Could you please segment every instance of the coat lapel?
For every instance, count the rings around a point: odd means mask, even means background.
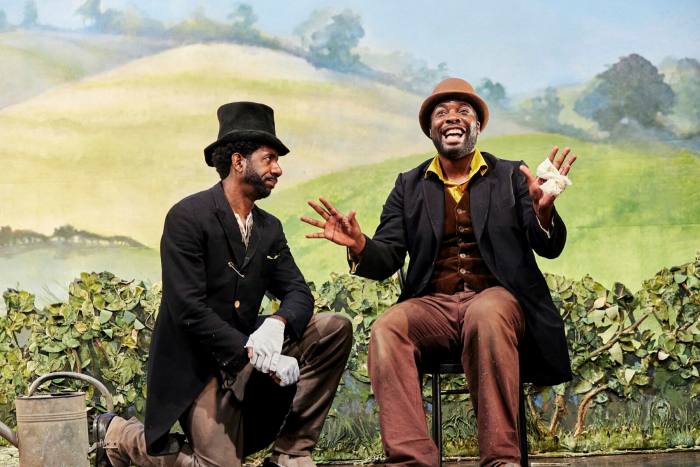
[[[433,231],[438,242],[441,241],[444,221],[444,188],[441,182],[438,181],[433,177],[429,175],[422,179],[423,191],[425,200],[424,204],[424,208],[427,212]]]
[[[253,256],[258,245],[261,236],[260,234],[264,229],[264,219],[259,210],[255,205],[252,212],[253,214],[253,223],[252,230],[249,241],[248,247],[245,253],[245,258],[242,267],[245,269]]]
[[[487,172],[484,176],[480,176],[469,185],[470,207],[473,228],[477,241],[479,241],[485,229],[486,222],[490,206],[491,191],[494,177]],[[488,170],[494,170],[491,165]]]
[[[243,267],[244,261],[246,254],[246,249],[241,236],[240,229],[224,193],[222,183],[218,183],[209,190],[213,196],[215,208],[215,213],[224,231],[230,250],[234,257],[234,261],[237,266]]]

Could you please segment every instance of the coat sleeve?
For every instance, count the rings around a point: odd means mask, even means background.
[[[517,167],[520,165],[525,165],[523,161],[513,169],[513,183],[518,214],[518,219],[526,234],[526,236],[531,248],[539,255],[543,257],[552,259],[558,257],[562,252],[566,242],[567,233],[565,225],[555,208],[553,209],[552,220],[552,225],[549,229],[549,235],[540,225],[533,208],[532,201],[530,197],[526,178]]]
[[[404,264],[407,248],[403,213],[404,193],[403,176],[401,173],[397,178],[393,189],[390,193],[383,207],[379,225],[372,239],[367,238],[366,245],[353,272],[358,275],[367,278],[377,280],[383,280],[391,276]]]
[[[206,267],[204,259],[205,238],[193,209],[189,209],[187,205],[179,204],[172,208],[166,217],[161,244],[161,256],[164,298],[167,302],[167,308],[175,323],[189,335],[197,347],[209,353],[223,370],[233,375],[248,362],[247,353],[244,348],[247,336],[222,319],[206,302]]]
[[[314,299],[306,282],[295,262],[280,224],[279,223],[280,238],[275,247],[272,251],[276,252],[271,257],[275,259],[266,259],[272,262],[269,279],[269,292],[281,301],[280,309],[275,313],[287,321],[287,328],[292,339],[300,338],[313,313]]]

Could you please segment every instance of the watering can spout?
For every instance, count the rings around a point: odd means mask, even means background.
[[[0,422],[0,436],[5,439],[9,442],[16,447],[18,447],[18,440],[16,434],[7,426],[4,423]]]

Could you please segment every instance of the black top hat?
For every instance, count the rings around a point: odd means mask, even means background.
[[[281,157],[290,151],[276,136],[273,109],[264,104],[249,102],[234,102],[220,106],[217,112],[220,127],[217,140],[204,149],[205,158],[207,165],[212,166],[212,154],[215,148],[224,143],[245,140],[265,144],[277,150]]]

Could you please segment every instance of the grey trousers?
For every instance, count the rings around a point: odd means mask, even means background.
[[[143,425],[136,419],[127,420],[117,417],[111,423],[105,439],[109,460],[115,467],[140,466],[240,466],[245,456],[266,448],[271,442],[276,452],[297,456],[309,456],[319,438],[325,418],[330,408],[351,349],[352,341],[352,327],[350,321],[341,315],[330,313],[321,313],[312,317],[301,339],[295,342],[285,342],[282,354],[297,358],[300,366],[300,378],[296,386],[280,387],[270,377],[249,367],[242,371],[248,374],[243,401],[239,402],[231,389],[222,385],[219,378],[213,377],[180,420],[189,441],[176,454],[155,457],[147,455]]]

